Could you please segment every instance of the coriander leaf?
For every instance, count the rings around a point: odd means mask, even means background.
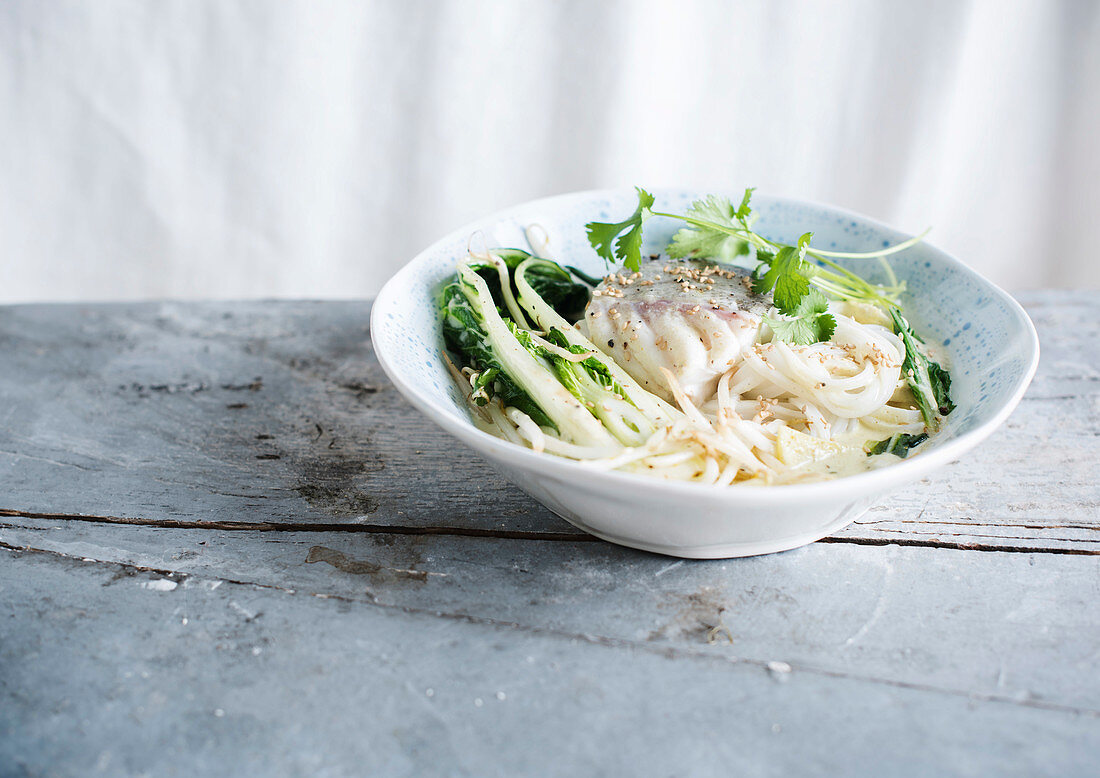
[[[809,345],[816,342],[826,341],[831,338],[836,326],[835,317],[828,312],[828,301],[818,289],[811,289],[805,294],[794,312],[782,318],[768,316],[764,318],[778,340],[795,345]]]
[[[774,290],[774,302],[781,312],[787,314],[795,314],[802,299],[809,291],[809,279],[805,271],[807,264],[803,258],[804,250],[793,246],[784,246],[774,255],[763,256],[763,252],[757,255],[761,263],[754,275],[754,292],[761,294]],[[759,272],[765,264],[769,267],[764,273]]]
[[[777,277],[773,294],[773,298],[777,307],[785,313],[795,314],[801,302],[809,291],[809,282],[806,277],[796,272],[781,273]]]
[[[766,272],[775,258],[775,253],[757,249],[756,256],[759,265],[751,272],[752,290],[754,294],[767,294],[774,286],[774,276],[770,279],[765,280]]]
[[[652,210],[655,198],[638,186],[639,206],[629,219],[615,223],[591,222],[586,225],[588,238],[596,252],[610,264],[622,261],[628,269],[639,270],[641,261],[642,225],[652,215],[685,221],[689,226],[677,232],[666,250],[675,258],[703,256],[731,262],[738,256],[748,254],[755,248],[759,264],[753,274],[754,291],[761,294],[776,290],[776,305],[785,313],[792,314],[811,284],[837,299],[871,303],[883,309],[895,308],[904,284],[892,278],[890,286],[872,284],[834,261],[829,257],[883,257],[897,252],[921,240],[916,238],[893,246],[870,252],[839,252],[808,248],[810,233],[803,235],[794,246],[787,246],[762,235],[753,229],[754,214],[750,204],[754,189],[746,189],[738,206],[734,208],[729,198],[710,196],[694,201],[685,215]],[[798,262],[783,250],[787,248],[794,249]],[[807,254],[811,254],[816,262],[805,261]],[[771,267],[778,256],[780,268]]]
[[[728,198],[712,195],[693,201],[687,212],[688,216],[697,220],[711,222],[717,225],[733,228],[739,228],[735,221],[736,217],[736,212]]]
[[[735,217],[744,224],[751,214],[750,201],[752,194],[755,190],[755,186],[751,188],[746,188],[740,205],[735,213]]]
[[[744,223],[738,223],[738,213],[727,198],[712,195],[692,202],[686,217],[709,224],[703,225],[696,224],[678,231],[668,249],[669,255],[675,258],[694,257],[712,258],[727,262],[750,251],[750,244],[741,235],[729,234],[731,230],[746,230]]]
[[[585,227],[590,244],[606,262],[614,263],[618,260],[631,270],[638,270],[640,266],[642,237],[642,223],[650,216],[655,197],[642,188],[636,187],[639,199],[638,205],[634,213],[622,222],[614,223],[589,222]]]
[[[710,258],[728,263],[738,256],[749,254],[750,249],[748,242],[736,236],[702,228],[683,228],[676,233],[668,248],[669,255],[674,258],[697,257]]]
[[[609,263],[614,263],[613,242],[622,230],[631,223],[631,219],[621,223],[609,223],[591,222],[586,224],[586,231],[589,241],[599,256]]]
[[[926,441],[929,436],[925,433],[915,435],[905,433],[895,435],[888,439],[869,444],[864,448],[869,456],[874,455],[889,453],[904,459],[908,456],[909,450]]]
[[[790,252],[794,250],[790,247],[785,247],[777,253],[766,256],[757,255],[759,263],[753,274],[753,291],[757,294],[765,294],[773,290],[782,272],[781,268],[788,263]]]
[[[800,259],[804,260],[810,244],[813,234],[812,232],[807,232],[800,236],[797,242],[797,247]]]
[[[799,318],[789,319],[764,316],[765,320],[773,332],[777,340],[795,345],[809,345],[816,341],[813,330],[812,323],[805,319]]]
[[[753,274],[753,291],[759,295],[774,290],[773,300],[776,306],[783,314],[798,315],[798,306],[809,290],[809,283],[814,271],[804,259],[813,233],[805,233],[798,239],[797,246],[782,246],[777,253],[758,252],[757,258],[760,262]],[[760,272],[766,265],[768,270]]]

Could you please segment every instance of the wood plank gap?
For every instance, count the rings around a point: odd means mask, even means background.
[[[963,517],[958,520],[906,519],[893,519],[889,518],[872,520],[856,519],[854,525],[872,527],[878,524],[942,525],[947,526],[983,528],[992,527],[1004,527],[1037,530],[1060,529],[1075,529],[1100,532],[1100,524],[1093,525],[1085,524],[1028,524],[1009,521],[986,521],[974,522],[968,517]]]
[[[331,532],[410,535],[438,535],[504,539],[577,542],[604,542],[592,535],[576,533],[501,530],[490,529],[430,526],[426,527],[416,527],[370,524],[291,522],[284,523],[266,522],[201,521],[54,513],[47,513],[7,509],[0,509],[0,516],[17,518],[131,525],[173,529],[199,529],[229,531],[288,532]]]
[[[909,534],[921,536],[930,536],[935,537],[945,535],[953,537],[992,538],[1007,540],[1033,540],[1028,537],[990,534],[973,531],[962,531],[950,532],[940,531],[922,532],[910,529],[882,528],[875,528],[876,532],[899,534]],[[1100,543],[1100,539],[1080,538],[1073,541],[1079,543]],[[981,529],[985,525],[975,525],[973,529]]]
[[[592,535],[554,532],[519,531],[430,526],[426,527],[414,527],[368,524],[242,522],[220,521],[198,521],[34,512],[10,509],[0,509],[0,516],[20,518],[129,525],[171,529],[198,529],[228,531],[287,532],[331,532],[430,536],[452,536],[497,539],[572,542],[606,542]],[[1100,550],[957,542],[937,540],[922,540],[906,538],[864,538],[845,536],[829,536],[816,541],[824,543],[844,543],[875,546],[893,545],[957,550],[1039,554],[1100,555]]]
[[[816,541],[822,543],[849,543],[859,545],[879,546],[892,545],[912,547],[942,548],[956,550],[1038,554],[1058,554],[1095,556],[1100,555],[1100,550],[1043,547],[1039,546],[1021,546],[929,540],[882,538],[863,538],[840,536],[829,536]]]

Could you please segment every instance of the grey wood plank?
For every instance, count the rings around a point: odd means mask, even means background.
[[[367,303],[282,303],[267,302],[0,307],[0,475],[0,509],[43,513],[104,515],[164,522],[448,527],[483,531],[577,533],[572,528],[514,489],[403,402],[382,375],[369,347]],[[982,449],[894,496],[839,536],[853,540],[989,547],[1097,550],[1100,546],[1100,487],[1095,476],[1100,454],[1100,308],[1085,293],[1045,292],[1022,296],[1040,331],[1044,354],[1035,383],[1010,421]]]
[[[615,639],[644,650],[675,650],[767,662],[780,660],[798,669],[947,690],[969,696],[1100,710],[1100,677],[1094,672],[1100,655],[1100,557],[1057,554],[1025,554],[846,544],[818,544],[779,555],[728,561],[680,561],[597,542],[558,541],[536,542],[489,538],[331,533],[194,531],[31,521],[9,523],[0,526],[0,543],[218,580],[242,581],[389,608],[516,625],[538,634]]]
[[[368,333],[369,303],[178,303],[77,306],[20,306],[0,309],[0,394],[6,401],[0,416],[0,462],[5,508],[207,521],[368,523],[421,525],[447,522],[484,528],[563,529],[569,526],[523,496],[415,412],[395,393],[373,357]],[[440,483],[424,480],[421,473],[446,474]]]
[[[1085,775],[1094,770],[1100,730],[1094,714],[1059,710],[710,656],[683,657],[614,641],[529,633],[514,627],[364,607],[346,601],[191,577],[178,580],[124,566],[82,562],[46,554],[0,551],[0,763],[18,775],[513,775],[517,774],[758,775],[824,774],[959,775]]]

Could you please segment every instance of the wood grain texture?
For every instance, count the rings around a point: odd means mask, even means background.
[[[477,532],[579,534],[573,528],[509,486],[486,465],[412,409],[393,390],[373,357],[368,336],[369,304],[268,302],[12,307],[0,309],[0,394],[6,401],[0,416],[0,509],[31,514],[83,515],[184,526],[256,524],[370,530],[391,527]],[[978,450],[895,495],[837,536],[840,541],[1100,552],[1100,489],[1096,476],[1100,450],[1100,315],[1085,293],[1033,293],[1023,298],[1039,330],[1044,352],[1035,382],[1008,423]]]
[[[1100,733],[1096,715],[817,670],[791,664],[646,647],[632,641],[526,630],[510,624],[362,606],[353,601],[197,577],[169,578],[155,571],[0,549],[0,606],[8,620],[39,626],[6,635],[0,646],[3,700],[0,711],[0,762],[17,775],[551,775],[606,774],[653,775],[1087,775],[1094,768]]]
[[[386,381],[370,351],[367,303],[181,303],[0,308],[0,739],[0,774],[481,775],[529,773],[736,774],[1088,774],[1100,749],[1100,492],[1095,481],[1100,443],[1100,310],[1082,294],[1046,293],[1024,296],[1044,346],[1039,375],[1021,406],[985,446],[877,507],[849,529],[807,548],[760,558],[707,562],[676,560],[613,546],[582,534],[521,494],[408,406]]]
[[[745,559],[685,562],[600,542],[306,532],[234,532],[92,525],[83,522],[0,521],[0,545],[41,550],[81,560],[122,564],[173,574],[174,581],[194,577],[249,583],[308,596],[333,597],[371,607],[508,625],[533,634],[615,640],[640,650],[715,655],[760,663],[778,661],[822,673],[917,686],[965,696],[1092,713],[1100,717],[1100,676],[1092,672],[1100,642],[1096,603],[1100,601],[1100,556],[1032,555],[849,544],[817,544],[783,554]]]

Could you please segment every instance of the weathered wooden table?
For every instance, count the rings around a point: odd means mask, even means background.
[[[503,482],[488,467],[409,408],[389,385],[371,354],[367,303],[156,304],[7,307],[0,314],[0,775],[386,775],[639,774],[643,775],[936,774],[1094,774],[1100,753],[1100,308],[1087,293],[1023,294],[1045,349],[1039,374],[1010,422],[976,452],[890,500],[836,536],[796,551],[752,559],[692,563],[624,549],[586,537]]]

